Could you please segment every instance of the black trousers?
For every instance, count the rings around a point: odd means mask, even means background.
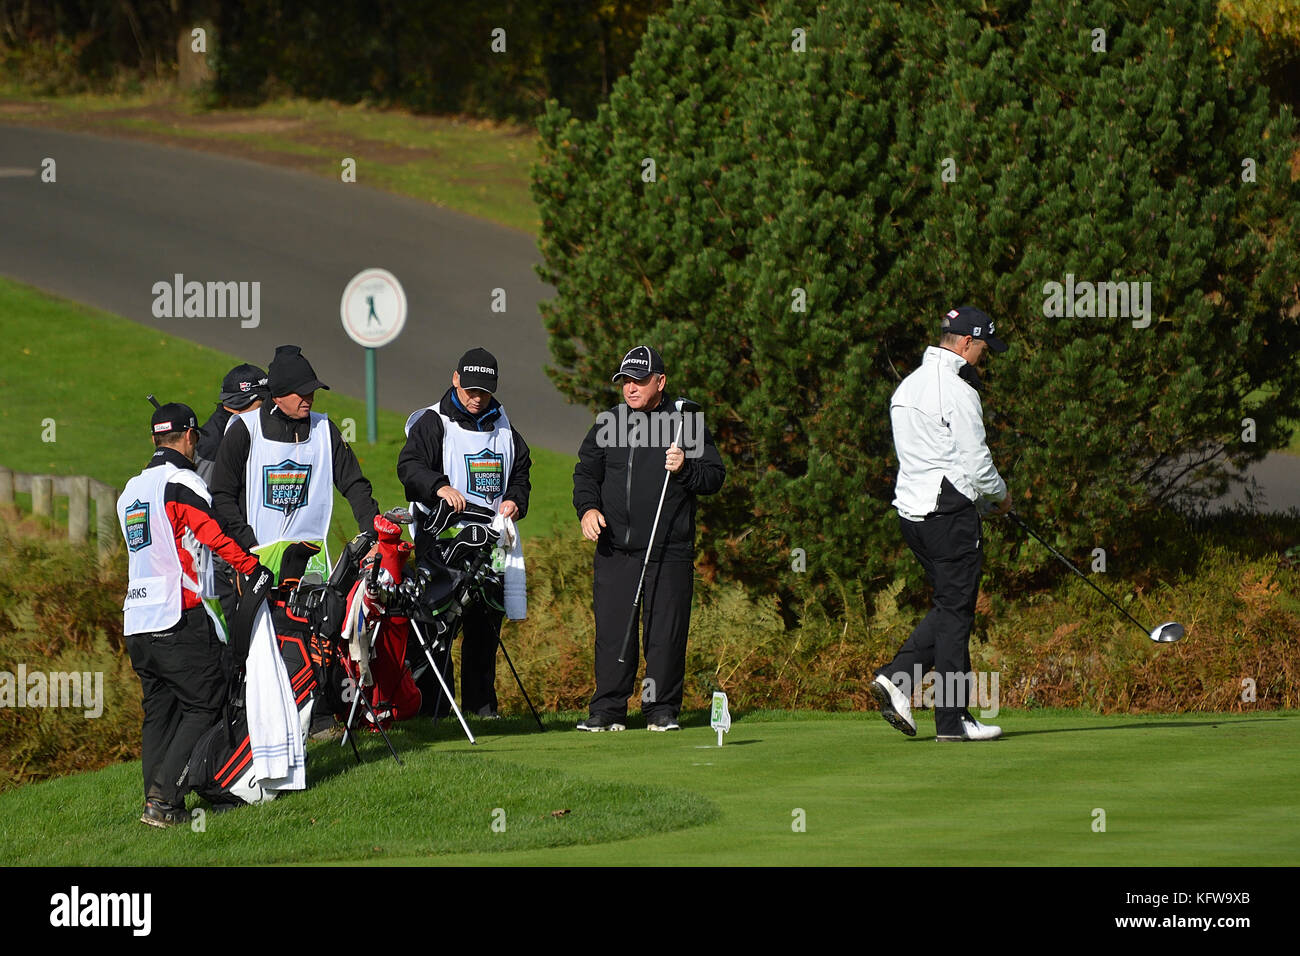
[[[495,689],[496,659],[500,629],[505,613],[476,602],[465,610],[462,622],[461,677],[461,701],[464,712],[485,716],[497,713],[498,705]]]
[[[642,711],[648,719],[663,716],[676,718],[681,709],[687,640],[693,591],[694,567],[691,561],[672,560],[660,563],[652,560],[647,570],[639,620],[641,644],[646,663],[645,678],[641,691]],[[645,556],[619,551],[598,543],[594,563],[593,605],[596,627],[595,662],[596,689],[590,703],[591,715],[620,720],[626,717],[628,699],[632,693],[639,657],[635,634],[624,664],[618,663]]]
[[[973,504],[954,513],[933,515],[918,523],[899,517],[903,538],[920,563],[934,592],[932,608],[915,628],[889,665],[876,671],[908,692],[916,687],[919,678],[933,668],[935,672],[935,714],[937,735],[959,735],[960,721],[974,690],[969,677],[971,670],[969,643],[983,562],[980,518]]]
[[[202,607],[184,613],[177,627],[165,632],[130,635],[125,639],[132,664],[141,681],[144,718],[142,726],[142,767],[145,797],[183,806],[184,793],[177,784],[199,737],[217,722],[227,687],[221,660],[222,647]]]
[[[498,699],[495,691],[496,659],[500,629],[505,613],[475,601],[464,611],[460,626],[462,638],[461,657],[461,708],[464,713],[487,716],[498,712]],[[418,680],[424,699],[421,711],[442,718],[451,713],[450,703],[431,674]],[[434,659],[444,680],[452,694],[456,694],[456,680],[449,644],[442,655],[435,652]],[[420,669],[424,654],[415,645],[416,638],[411,634],[408,656],[414,669]],[[428,633],[430,627],[421,624],[422,630]]]

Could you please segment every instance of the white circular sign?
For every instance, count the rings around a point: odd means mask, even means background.
[[[403,289],[396,277],[386,270],[378,268],[364,269],[349,281],[342,296],[340,312],[344,329],[353,341],[365,347],[377,348],[392,342],[404,328],[407,312],[407,300]]]

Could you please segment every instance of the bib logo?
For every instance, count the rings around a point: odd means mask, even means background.
[[[491,452],[486,448],[478,453],[465,455],[466,467],[468,475],[469,492],[491,504],[504,492],[504,455]]]
[[[312,465],[300,465],[287,459],[277,464],[263,467],[264,506],[287,514],[306,506],[308,502],[308,489],[312,469]]]
[[[140,502],[137,498],[131,505],[127,506],[125,513],[125,533],[128,550],[134,553],[150,545],[151,541],[149,504]]]

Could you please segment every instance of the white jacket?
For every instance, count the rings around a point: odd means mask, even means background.
[[[891,398],[890,413],[899,468],[893,505],[904,518],[919,520],[935,510],[944,476],[964,496],[973,502],[983,498],[996,503],[1006,496],[1008,488],[993,463],[985,438],[981,404],[977,390],[957,375],[966,362],[951,350],[931,346],[926,349],[921,366],[904,379]]]

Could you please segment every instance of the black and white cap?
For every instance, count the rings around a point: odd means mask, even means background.
[[[477,389],[494,393],[498,386],[498,364],[496,358],[484,348],[475,348],[466,352],[457,364],[457,369],[461,389]]]
[[[256,400],[263,400],[269,397],[269,387],[267,373],[252,364],[242,364],[228,371],[222,383],[218,404],[241,411]]]
[[[151,418],[151,431],[153,435],[160,436],[182,431],[193,428],[198,428],[197,418],[194,412],[189,406],[182,403],[168,403],[160,406],[155,410]]]
[[[655,349],[647,345],[640,345],[627,352],[612,380],[616,382],[624,376],[638,381],[652,374],[664,374],[665,370],[661,356]]]
[[[941,325],[942,332],[957,335],[968,335],[986,342],[993,351],[999,353],[1007,351],[1008,345],[995,336],[995,327],[992,318],[978,308],[967,306],[961,306],[947,312],[944,316]]]

